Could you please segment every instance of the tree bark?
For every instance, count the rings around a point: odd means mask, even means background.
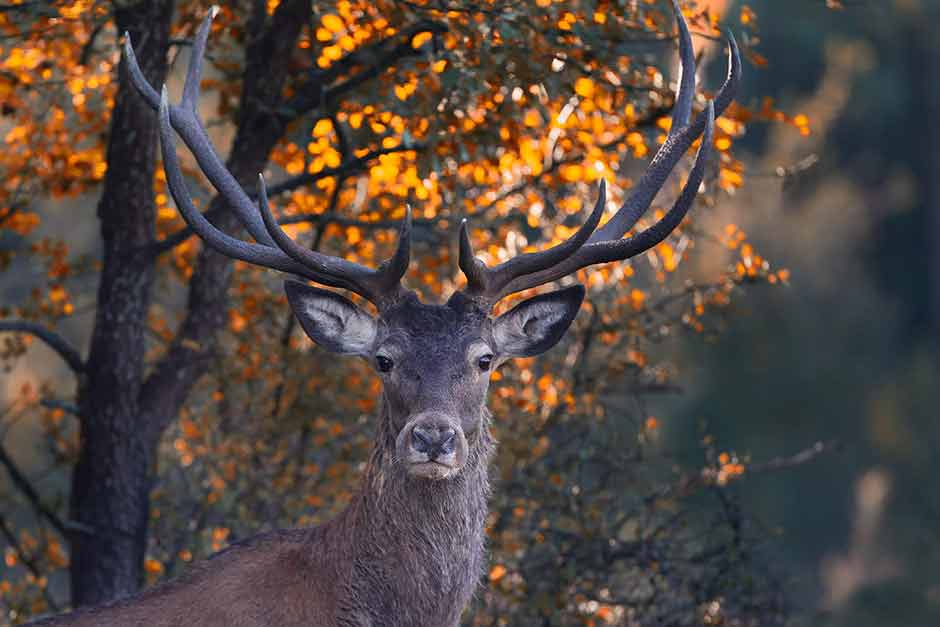
[[[148,250],[155,238],[154,223],[153,173],[156,163],[157,122],[155,115],[129,82],[122,59],[107,151],[108,168],[98,209],[104,252],[97,298],[97,308],[86,371],[79,390],[81,448],[73,476],[70,505],[71,587],[73,606],[95,604],[135,592],[141,583],[149,510],[149,487],[156,442],[140,428],[139,395],[144,375],[145,331],[156,262]],[[164,83],[173,0],[150,0],[114,11],[119,32],[130,32],[144,74],[156,85]]]

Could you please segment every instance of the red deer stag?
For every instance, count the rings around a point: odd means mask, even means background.
[[[484,528],[489,490],[488,465],[494,447],[486,401],[490,373],[506,359],[540,354],[560,341],[579,309],[586,290],[578,284],[530,298],[498,317],[491,316],[492,306],[504,296],[560,279],[590,265],[628,259],[661,242],[685,217],[701,184],[711,148],[714,118],[730,104],[742,73],[734,39],[729,40],[729,73],[715,99],[692,121],[695,69],[689,30],[674,0],[680,43],[681,76],[669,136],[622,207],[602,227],[597,228],[606,205],[605,183],[590,217],[571,238],[545,251],[523,254],[491,268],[475,258],[465,222],[460,230],[459,265],[468,282],[443,305],[423,303],[400,283],[409,265],[411,214],[407,211],[394,255],[376,270],[299,246],[282,231],[269,208],[263,179],[259,180],[259,201],[256,205],[226,169],[211,144],[197,114],[201,68],[212,15],[202,25],[196,38],[180,105],[173,106],[144,79],[128,40],[125,52],[132,79],[142,95],[159,112],[163,161],[171,193],[185,220],[205,244],[230,257],[359,294],[377,307],[376,317],[339,294],[292,280],[284,283],[289,302],[306,333],[320,346],[334,353],[359,356],[373,364],[383,384],[376,438],[360,492],[340,515],[320,527],[265,533],[230,546],[176,580],[128,599],[49,620],[46,625],[342,625],[456,626],[485,569]],[[210,181],[237,214],[255,242],[242,241],[214,228],[193,205],[175,152],[174,129],[191,151]],[[686,183],[673,207],[657,223],[626,238],[677,164],[700,135],[703,139]]]

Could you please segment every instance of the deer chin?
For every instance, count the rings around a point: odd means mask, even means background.
[[[407,472],[414,477],[432,480],[442,480],[450,478],[457,474],[461,468],[465,457],[461,457],[456,450],[452,453],[432,458],[426,454],[417,452],[412,450],[405,458],[407,465]]]

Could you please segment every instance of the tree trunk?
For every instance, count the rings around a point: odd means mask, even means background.
[[[141,427],[138,401],[144,373],[145,331],[154,274],[154,259],[148,248],[153,243],[155,206],[152,190],[156,155],[157,117],[129,82],[122,59],[108,146],[108,168],[98,209],[104,252],[97,298],[97,308],[87,367],[79,395],[81,449],[72,482],[70,514],[74,527],[70,536],[72,606],[95,604],[135,592],[141,583],[147,529],[150,476],[156,442]],[[129,31],[145,75],[156,85],[164,83],[173,0],[151,0],[115,11],[119,32]]]

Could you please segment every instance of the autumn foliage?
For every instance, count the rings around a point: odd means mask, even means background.
[[[407,202],[414,206],[417,249],[406,281],[431,301],[459,288],[454,235],[461,219],[469,218],[475,247],[488,263],[557,243],[576,229],[602,178],[609,182],[611,215],[668,132],[673,94],[674,27],[668,2],[488,1],[468,3],[339,0],[314,4],[284,65],[288,74],[272,115],[283,127],[265,167],[274,207],[289,233],[300,242],[371,265],[386,256]],[[745,167],[735,156],[735,144],[752,122],[781,121],[809,133],[808,119],[775,111],[772,103],[742,100],[717,121],[714,145],[718,154],[690,219],[642,258],[578,273],[589,294],[570,339],[542,359],[520,359],[495,374],[490,403],[500,443],[489,531],[492,567],[467,624],[619,624],[653,617],[669,624],[720,623],[724,616],[749,621],[781,611],[777,590],[754,567],[721,488],[748,473],[748,459],[703,436],[696,460],[674,460],[660,445],[670,420],[650,409],[651,398],[680,389],[666,341],[674,337],[707,337],[724,327],[743,284],[787,282],[789,276],[759,255],[736,224],[705,228],[697,218],[745,183]],[[154,300],[148,311],[144,369],[152,368],[182,341],[214,347],[201,377],[158,439],[143,574],[150,584],[175,574],[231,541],[272,527],[318,524],[343,507],[354,490],[371,441],[378,382],[364,363],[328,359],[295,328],[276,274],[235,262],[226,316],[212,337],[180,340],[184,290],[198,269],[200,242],[186,233],[158,167],[153,173],[154,220]],[[119,83],[120,39],[112,3],[87,1],[12,4],[0,12],[0,173],[0,271],[34,273],[36,286],[20,300],[2,302],[0,320],[28,321],[52,329],[96,304],[92,278],[103,267],[93,245],[43,235],[42,224],[73,220],[66,198],[92,204],[108,169],[107,138]],[[22,480],[36,488],[34,499],[13,479],[2,492],[0,606],[11,622],[68,606],[69,539],[52,521],[66,520],[67,478],[81,451],[72,387],[51,389],[35,385],[9,401],[0,428],[25,420],[42,426],[39,458]],[[224,3],[213,25],[201,107],[217,145],[225,155],[244,106],[245,51],[252,28],[272,23],[282,3],[268,0],[263,14],[239,3]],[[757,17],[749,8],[724,17],[704,3],[685,2],[684,9],[703,57],[723,63],[720,24],[744,34],[744,49],[753,64],[767,63],[755,50]],[[170,91],[178,90],[190,39],[209,2],[178,2],[170,34]],[[36,341],[32,334],[4,334],[0,350],[9,367]],[[639,228],[663,216],[687,171],[681,168]],[[210,205],[212,190],[186,155],[190,186],[202,208]],[[720,253],[731,261],[706,274],[695,260]],[[8,470],[28,457],[4,454]]]

